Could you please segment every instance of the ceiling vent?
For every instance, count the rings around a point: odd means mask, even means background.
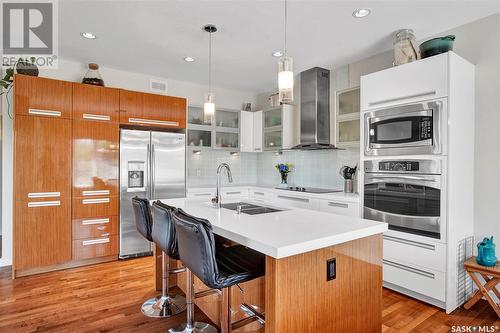
[[[167,93],[168,85],[166,80],[152,79],[150,79],[150,89],[152,92],[159,93]]]

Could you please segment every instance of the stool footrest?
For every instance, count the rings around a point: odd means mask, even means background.
[[[258,320],[261,324],[265,324],[265,315],[256,310],[255,309],[255,308],[250,305],[249,305],[246,303],[242,303],[240,306],[241,310],[250,315],[250,318],[254,316],[257,318],[254,320]]]
[[[204,297],[215,294],[221,295],[222,293],[222,291],[218,289],[208,289],[203,291],[197,292],[195,293],[194,297],[195,299]]]
[[[186,267],[181,267],[177,268],[171,269],[169,271],[170,274],[175,274],[182,273],[186,271]]]

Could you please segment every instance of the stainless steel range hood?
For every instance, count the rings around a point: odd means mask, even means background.
[[[315,67],[301,73],[300,80],[300,125],[300,144],[291,149],[302,150],[339,149],[330,143],[330,102],[329,98],[330,92],[330,71],[319,67]]]

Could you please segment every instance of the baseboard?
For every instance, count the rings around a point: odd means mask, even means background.
[[[33,275],[72,268],[90,265],[118,260],[117,255],[113,255],[111,256],[102,257],[76,261],[71,261],[66,263],[55,265],[26,269],[17,269],[13,270],[13,278],[18,278],[20,277]]]
[[[429,304],[433,305],[442,309],[446,310],[446,303],[416,292],[410,290],[403,287],[398,286],[388,282],[383,281],[383,287],[396,291],[400,293],[419,300]]]

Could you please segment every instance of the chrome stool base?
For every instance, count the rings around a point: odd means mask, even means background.
[[[180,295],[176,295],[173,297],[167,297],[159,296],[150,299],[141,305],[141,310],[144,315],[148,317],[161,318],[167,318],[178,314],[186,310],[186,302],[185,297]]]
[[[213,326],[207,323],[199,322],[194,322],[192,326],[188,328],[187,324],[183,324],[175,328],[172,328],[167,331],[169,333],[218,333],[218,330]]]

